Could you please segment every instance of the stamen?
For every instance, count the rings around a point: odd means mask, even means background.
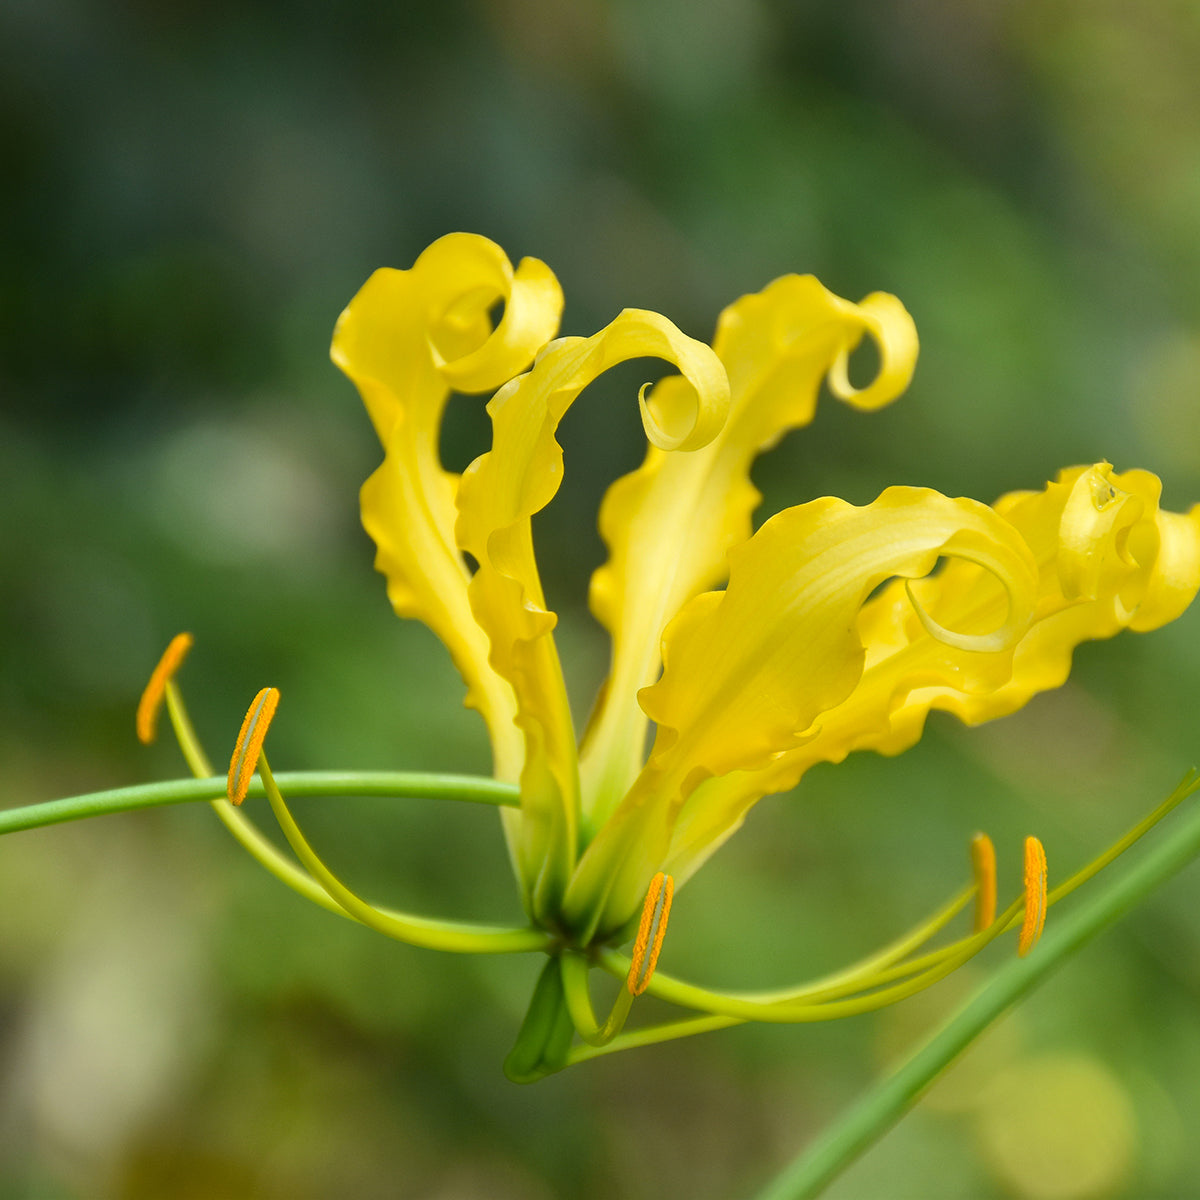
[[[971,860],[976,889],[974,917],[974,929],[977,933],[989,927],[995,920],[997,897],[996,862],[994,844],[986,833],[977,833],[972,840],[970,848]]]
[[[923,946],[991,880],[995,849],[983,835],[976,835],[971,848],[976,881],[935,914],[880,953],[842,971],[797,987],[755,993],[715,991],[656,973],[646,989],[661,1000],[707,1014],[614,1036],[611,1041],[584,1035],[586,1045],[571,1052],[571,1063],[609,1052],[752,1021],[802,1023],[830,1020],[874,1011],[913,995],[948,975],[1005,932],[1020,927],[1019,953],[1026,956],[1040,940],[1048,908],[1100,872],[1182,801],[1200,791],[1200,768],[1189,771],[1168,798],[1101,856],[1049,891],[1046,853],[1039,839],[1030,836],[1024,846],[1024,891],[985,928],[914,958],[908,955]],[[592,961],[613,976],[633,980],[636,974],[629,959],[615,950],[593,950]],[[632,1004],[632,986],[619,994]]]
[[[1041,842],[1035,837],[1027,837],[1025,841],[1024,856],[1025,913],[1018,944],[1018,953],[1022,957],[1028,954],[1036,944],[1042,933],[1045,921],[1047,892],[1047,864],[1045,852]]]
[[[170,642],[153,671],[138,703],[135,725],[138,739],[145,745],[155,741],[157,718],[163,700],[167,684],[178,670],[194,643],[194,638],[190,633],[184,632],[176,635]]]
[[[264,740],[280,699],[279,689],[272,687],[261,689],[250,706],[242,725],[230,764],[227,787],[228,798],[235,805],[240,805],[247,795],[250,783],[257,767]]]
[[[660,871],[651,882],[646,898],[632,955],[632,960],[627,980],[628,991],[633,996],[638,996],[645,991],[653,975],[666,931],[673,894],[673,877]]]

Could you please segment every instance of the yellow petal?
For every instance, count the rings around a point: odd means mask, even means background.
[[[857,338],[843,345],[830,370],[829,385],[832,392],[840,399],[864,410],[873,410],[888,404],[909,385],[919,350],[916,329],[908,312],[896,297],[887,293],[872,293],[856,306],[841,302],[845,310],[851,310],[879,347],[881,359],[879,371],[874,380],[866,388],[856,389],[848,380],[848,365],[850,354],[857,344]]]
[[[727,551],[750,538],[751,514],[761,498],[748,477],[754,458],[789,430],[811,422],[822,380],[828,376],[833,392],[858,408],[879,408],[906,388],[917,357],[917,337],[911,317],[895,297],[876,292],[857,306],[830,293],[811,275],[778,279],[761,292],[743,297],[721,314],[713,346],[728,371],[732,395],[729,419],[709,446],[686,454],[651,447],[642,467],[612,484],[600,509],[600,527],[611,557],[593,576],[590,594],[591,609],[613,636],[613,658],[609,683],[586,736],[581,761],[586,819],[594,829],[611,813],[642,766],[647,720],[634,699],[659,674],[661,630],[689,598],[725,580]],[[880,369],[870,386],[856,391],[846,380],[846,361],[866,333],[879,347]],[[683,381],[669,377],[654,388],[648,404],[667,414],[687,405],[689,391]]]
[[[1159,480],[1143,470],[1116,474],[1105,464],[1067,469],[1042,492],[1011,493],[994,506],[1028,544],[1040,569],[1034,618],[1018,643],[1002,655],[965,654],[930,637],[913,615],[901,580],[888,585],[869,601],[858,618],[858,631],[867,655],[859,685],[844,702],[820,716],[818,733],[808,742],[759,769],[708,781],[692,794],[673,829],[671,847],[661,866],[684,880],[734,831],[749,807],[764,794],[791,789],[816,761],[839,762],[855,748],[897,754],[919,740],[929,710],[946,709],[971,725],[1016,711],[1038,692],[1063,684],[1069,672],[1073,650],[1083,640],[1111,637],[1123,628],[1154,629],[1177,617],[1200,589],[1200,506],[1186,516],[1158,510]],[[983,628],[1004,612],[1005,600],[994,579],[969,563],[954,560],[935,576],[911,586],[923,610],[958,628]]]
[[[608,367],[630,358],[661,357],[682,370],[680,403],[670,410],[642,403],[643,423],[649,437],[661,444],[685,448],[703,445],[717,433],[728,410],[728,381],[711,349],[682,335],[665,317],[628,309],[592,338],[564,338],[546,347],[529,373],[501,389],[488,406],[493,422],[493,448],[465,471],[458,494],[457,543],[480,564],[468,589],[475,618],[490,638],[490,665],[515,688],[518,707],[516,722],[526,738],[521,800],[525,823],[517,862],[534,912],[550,912],[560,896],[575,857],[579,803],[574,734],[558,657],[550,634],[557,618],[547,608],[533,552],[530,520],[554,497],[562,478],[562,451],[555,438],[556,427],[580,391]]]
[[[445,642],[468,687],[467,703],[482,711],[491,733],[498,775],[515,779],[522,747],[512,723],[515,705],[510,686],[487,665],[487,638],[473,620],[467,596],[469,573],[454,541],[456,476],[443,470],[437,449],[442,415],[451,388],[487,391],[525,367],[556,331],[563,298],[554,277],[540,261],[525,258],[514,272],[500,247],[477,235],[451,234],[430,245],[410,271],[377,270],[338,319],[330,356],[358,387],[385,450],[384,462],[361,489],[363,524],[377,544],[376,567],[386,576],[389,597],[398,615],[423,620]],[[503,319],[494,331],[488,310],[498,301],[505,304]]]
[[[713,775],[754,768],[792,746],[820,714],[849,696],[861,675],[865,654],[854,624],[868,593],[891,576],[913,579],[929,574],[940,556],[960,560],[992,576],[1007,595],[1007,610],[987,631],[969,627],[946,634],[944,623],[915,608],[928,634],[959,649],[993,650],[1016,642],[1031,616],[1036,578],[1031,557],[1020,535],[984,505],[916,488],[889,488],[872,504],[861,508],[828,498],[790,509],[769,520],[746,545],[730,553],[730,584],[724,593],[705,596],[684,611],[664,635],[664,672],[659,682],[641,693],[641,705],[659,729],[651,762],[671,765],[673,773]]]
[[[759,770],[814,736],[814,723],[855,691],[867,656],[855,624],[869,593],[892,576],[910,580],[928,574],[942,557],[963,561],[989,576],[1004,603],[991,621],[956,627],[937,614],[914,618],[926,637],[939,638],[949,654],[989,658],[983,651],[1017,643],[1032,616],[1037,577],[1032,555],[1016,530],[985,505],[916,488],[891,488],[865,508],[828,498],[780,512],[730,555],[730,578],[726,591],[705,593],[688,603],[664,634],[664,668],[660,681],[640,693],[640,703],[658,728],[653,751],[640,777],[582,858],[565,903],[568,920],[606,930],[621,925],[644,892],[650,869],[668,851],[666,842],[681,805],[705,778]]]
[[[1074,649],[1082,641],[1112,637],[1126,627],[1145,632],[1177,618],[1200,589],[1200,508],[1185,516],[1159,510],[1161,485],[1156,476],[1139,469],[1115,474],[1107,463],[1066,469],[1043,492],[1002,498],[995,506],[1021,533],[1037,557],[1041,571],[1036,620],[1014,651],[1012,680],[992,694],[957,700],[937,692],[931,699],[935,707],[946,707],[972,725],[1015,711],[1037,692],[1058,686],[1067,679]],[[1080,545],[1078,498],[1090,495],[1098,517],[1105,518],[1112,501],[1105,499],[1109,487],[1122,499],[1122,517],[1091,522],[1092,542]],[[1097,565],[1086,572],[1087,589],[1076,595],[1077,565],[1064,572],[1061,561],[1064,554],[1077,560],[1080,555]]]
[[[1143,595],[1129,622],[1129,628],[1141,632],[1158,628],[1176,619],[1191,603],[1197,591],[1197,581],[1200,577],[1200,505],[1196,505],[1186,515],[1163,511],[1156,513],[1155,523],[1159,541],[1158,549]]]

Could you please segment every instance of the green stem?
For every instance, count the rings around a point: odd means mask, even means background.
[[[277,773],[276,780],[294,796],[375,796],[379,797],[447,799],[501,806],[517,806],[519,801],[517,786],[484,777],[403,772],[290,771]],[[220,799],[226,796],[226,779],[222,776],[205,779],[181,779],[114,789],[0,811],[0,835],[91,817],[164,805]],[[261,779],[257,775],[250,785],[249,797],[262,797],[266,795]]]
[[[1049,929],[1030,957],[1009,961],[952,1019],[892,1075],[883,1080],[827,1128],[757,1196],[756,1200],[805,1200],[815,1196],[899,1120],[933,1082],[996,1018],[1040,984],[1054,969],[1200,854],[1200,807],[1188,814],[1165,840],[1108,883],[1089,895],[1088,900]]]

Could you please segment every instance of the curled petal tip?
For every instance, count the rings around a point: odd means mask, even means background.
[[[149,744],[155,740],[157,718],[168,684],[180,667],[194,643],[191,633],[181,632],[172,639],[153,671],[139,701],[135,722],[138,739],[144,744]]]
[[[903,392],[911,380],[917,361],[919,345],[915,323],[903,304],[892,294],[877,292],[868,296],[857,306],[840,301],[843,310],[859,328],[856,334],[837,354],[828,372],[828,381],[831,392],[844,402],[868,411],[883,407]],[[867,387],[857,388],[850,382],[848,370],[850,355],[864,332],[876,342],[881,363],[875,378]]]
[[[230,763],[227,784],[228,799],[235,805],[240,805],[245,799],[261,753],[264,740],[280,699],[279,689],[267,686],[257,694],[246,713]]]

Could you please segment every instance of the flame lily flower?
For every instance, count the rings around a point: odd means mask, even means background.
[[[292,819],[260,748],[275,698],[259,694],[234,757],[230,795],[247,788],[257,762],[265,790],[305,871],[280,862],[222,801],[223,818],[254,853],[305,894],[408,942],[469,951],[542,950],[550,954],[507,1070],[525,1080],[598,1052],[745,1020],[814,1021],[880,1007],[929,985],[1007,929],[1021,926],[1021,953],[1035,944],[1049,905],[1089,877],[1196,784],[1191,780],[1116,848],[1049,893],[1041,843],[1028,840],[1023,894],[996,916],[995,851],[982,835],[971,847],[975,881],[932,916],[870,959],[813,983],[767,993],[715,993],[654,973],[673,892],[735,831],[758,798],[794,788],[809,767],[865,748],[894,755],[916,742],[933,708],[974,724],[1015,711],[1037,692],[1062,685],[1079,642],[1158,627],[1180,615],[1200,587],[1200,505],[1185,516],[1161,510],[1155,476],[1102,463],[1068,468],[1042,490],[1010,493],[991,506],[917,487],[890,487],[864,507],[829,497],[784,510],[752,530],[754,457],[812,419],[823,382],[840,401],[870,411],[894,401],[911,379],[919,349],[913,321],[896,297],[876,292],[855,305],[808,276],[784,276],[722,312],[711,348],[684,335],[660,314],[628,309],[593,336],[556,338],[563,297],[552,271],[533,258],[512,266],[498,246],[479,236],[454,233],[432,244],[408,271],[377,270],[340,316],[331,357],[357,386],[383,447],[383,462],[362,488],[362,514],[396,613],[425,622],[446,645],[490,736],[497,780],[509,786],[502,822],[529,926],[515,930],[444,925],[367,906],[327,871]],[[612,638],[611,673],[578,742],[532,542],[531,519],[555,497],[565,469],[555,429],[585,386],[618,361],[659,357],[679,370],[637,396],[649,447],[643,465],[611,485],[598,516],[609,559],[591,578],[590,609]],[[437,450],[442,413],[451,393],[491,393],[492,447],[459,477],[443,469]],[[644,989],[704,1015],[618,1036],[633,996]],[[594,1017],[586,979],[595,965],[629,980],[607,1021]],[[866,388],[850,385],[847,359],[865,336],[878,347],[879,372]],[[953,943],[917,954],[975,895],[975,931]],[[175,717],[183,710],[174,684],[162,682]],[[632,959],[616,948],[639,929]],[[182,742],[195,743],[184,716]]]

